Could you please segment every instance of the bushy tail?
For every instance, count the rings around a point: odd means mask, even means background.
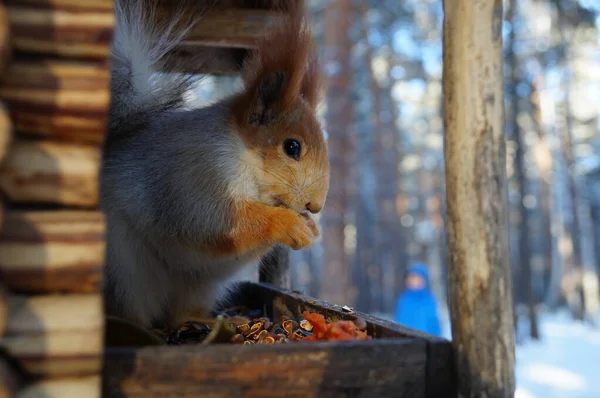
[[[158,12],[158,2],[154,0],[115,0],[116,25],[111,57],[111,100],[109,128],[109,139],[129,133],[144,125],[152,116],[171,109],[182,107],[184,103],[184,96],[194,81],[190,75],[161,73],[169,62],[167,56],[183,39],[195,21],[186,21],[185,16],[195,14],[184,6],[160,20]]]

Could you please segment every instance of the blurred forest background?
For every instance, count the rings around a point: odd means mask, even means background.
[[[310,249],[291,253],[293,287],[307,294],[371,313],[390,315],[402,286],[406,267],[417,260],[429,264],[433,291],[440,302],[440,312],[447,311],[447,250],[445,236],[445,194],[443,142],[442,57],[442,31],[443,13],[441,0],[341,0],[311,1],[314,30],[330,85],[320,112],[328,138],[332,164],[331,189],[322,219],[323,237]],[[518,336],[540,336],[537,312],[567,307],[572,318],[592,324],[600,309],[600,3],[596,0],[505,0],[504,42],[505,118],[509,188],[511,260]],[[230,94],[241,83],[235,77],[207,77],[196,90],[197,101],[208,101]]]

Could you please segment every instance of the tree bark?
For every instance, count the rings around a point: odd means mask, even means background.
[[[324,232],[323,236],[324,256],[323,272],[321,280],[321,298],[336,304],[343,305],[349,300],[350,274],[345,252],[345,215],[348,207],[347,198],[349,159],[353,151],[348,131],[352,120],[352,105],[349,86],[350,72],[350,54],[351,44],[348,32],[351,20],[351,1],[337,0],[328,5],[325,11],[325,43],[329,56],[326,61],[336,69],[329,78],[329,85],[327,93],[327,122],[328,144],[331,162],[331,181],[324,217]]]
[[[506,159],[503,125],[502,26],[502,2],[498,0],[444,0],[444,76],[445,144],[449,246],[451,255],[450,281],[452,329],[458,375],[459,397],[513,397],[515,390],[514,362],[515,358],[507,227]]]

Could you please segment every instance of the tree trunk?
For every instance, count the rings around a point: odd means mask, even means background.
[[[345,305],[349,297],[350,277],[345,254],[345,216],[347,208],[347,179],[349,164],[348,160],[352,152],[351,141],[348,136],[348,132],[352,119],[352,105],[349,87],[350,69],[351,43],[348,32],[351,21],[351,2],[339,0],[331,3],[325,10],[325,43],[329,56],[326,61],[336,66],[336,71],[330,77],[327,95],[327,122],[328,144],[331,162],[331,181],[324,218],[324,232],[323,236],[324,256],[323,272],[321,280],[321,298],[336,304]]]
[[[516,147],[514,162],[514,170],[519,190],[519,242],[518,246],[519,270],[519,288],[520,292],[517,296],[526,304],[528,310],[530,327],[529,331],[532,338],[539,339],[539,332],[532,279],[531,252],[530,214],[525,204],[528,183],[525,168],[525,157],[526,149],[518,119],[519,113],[519,97],[517,93],[517,86],[520,80],[519,65],[514,49],[516,38],[516,30],[512,28],[509,37],[510,44],[508,60],[511,72],[510,87],[511,120],[512,134]],[[516,0],[511,0],[508,18],[514,28],[516,20],[517,4]]]
[[[544,263],[544,273],[543,291],[546,292],[550,289],[550,284],[552,272],[553,256],[553,238],[551,225],[551,201],[552,157],[550,149],[545,140],[542,127],[542,117],[541,113],[539,84],[536,82],[531,82],[531,104],[533,108],[533,126],[538,138],[538,140],[534,147],[534,156],[540,175],[540,203],[541,219],[540,228],[542,232],[541,240],[542,242],[542,256]]]
[[[599,286],[600,284],[600,208],[593,204],[590,208],[590,216],[592,228],[592,232],[594,248],[593,247],[596,266],[596,274],[598,281]]]
[[[503,127],[502,46],[502,2],[497,0],[444,0],[444,76],[445,144],[449,248],[451,255],[450,281],[452,329],[458,375],[459,397],[513,397],[515,391],[514,362],[515,358],[507,227],[506,157]]]
[[[569,44],[571,37],[565,31],[565,11],[560,0],[555,0],[558,17],[558,30],[563,48],[561,61],[563,70],[562,86],[564,98],[558,109],[559,121],[557,128],[561,151],[566,167],[566,180],[570,219],[565,227],[567,236],[571,241],[571,249],[568,255],[563,284],[566,298],[574,318],[578,320],[583,320],[585,315],[585,305],[583,288],[582,284],[583,272],[581,254],[581,242],[579,217],[577,209],[578,203],[578,197],[577,188],[571,170],[574,160],[572,145],[572,136],[571,103],[570,99],[571,87],[569,52]]]

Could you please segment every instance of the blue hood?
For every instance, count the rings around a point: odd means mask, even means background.
[[[426,265],[422,263],[416,263],[412,265],[407,269],[407,275],[413,273],[421,276],[426,282],[426,288],[428,289],[430,285],[430,278],[428,269],[427,265]]]

